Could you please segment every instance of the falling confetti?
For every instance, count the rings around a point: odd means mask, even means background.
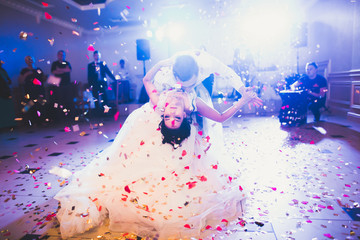
[[[49,13],[45,12],[44,14],[46,19],[51,20],[52,18],[52,17]]]
[[[87,49],[89,51],[95,51],[94,47],[92,46],[94,45],[89,45]]]
[[[49,42],[52,47],[54,44],[54,38],[50,38],[52,39],[48,39]]]
[[[80,33],[74,30],[72,32],[73,35],[80,36]]]
[[[28,34],[25,32],[21,31],[19,35],[19,38],[22,40],[27,40]]]

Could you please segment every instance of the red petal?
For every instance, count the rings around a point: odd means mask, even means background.
[[[184,227],[190,229],[191,229],[191,228],[189,224],[185,224]]]
[[[48,7],[49,4],[44,2],[41,2],[44,7]]]
[[[186,183],[187,186],[188,184],[188,188],[191,189],[195,187],[197,182],[196,181],[190,182]]]
[[[94,47],[91,45],[90,44],[87,50],[90,51],[95,51]]]
[[[38,79],[34,78],[33,83],[35,85],[37,85],[41,86],[42,84]]]
[[[197,178],[201,181],[207,181],[207,178],[205,176],[201,176]]]
[[[116,112],[115,116],[114,114],[114,120],[117,121],[119,116],[119,112]]]
[[[324,234],[325,237],[333,239],[333,236],[330,234]]]
[[[124,186],[126,187],[124,188],[126,192],[131,193],[131,191],[128,186]]]
[[[49,20],[53,19],[52,18],[52,17],[49,13],[45,12],[44,15],[45,13],[45,18]]]
[[[187,154],[186,150],[183,150],[182,152],[182,156],[185,156]]]

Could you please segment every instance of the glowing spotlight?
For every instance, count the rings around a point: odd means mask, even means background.
[[[167,35],[169,39],[173,41],[177,41],[181,40],[182,36],[184,35],[185,29],[183,25],[183,24],[176,22],[172,22],[167,25]]]
[[[251,9],[246,16],[242,19],[241,24],[241,31],[246,41],[250,45],[255,46],[271,46],[275,44],[280,44],[289,38],[294,17],[288,6],[279,6],[275,5],[269,6],[266,4]]]
[[[149,29],[146,33],[147,37],[149,38],[153,37],[153,32],[150,30]]]
[[[158,29],[155,34],[156,38],[160,41],[162,41],[163,40],[165,35],[163,27],[162,27]]]
[[[158,28],[155,34],[157,39],[160,41],[161,41],[165,38],[170,40],[173,42],[177,42],[181,40],[182,40],[183,37],[185,32],[185,26],[182,24],[178,22],[169,22],[169,23],[165,25]]]

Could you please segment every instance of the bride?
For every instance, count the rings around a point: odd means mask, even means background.
[[[73,175],[71,183],[60,191],[55,197],[61,204],[57,217],[59,221],[62,238],[67,238],[86,231],[102,224],[105,218],[110,218],[110,231],[134,233],[138,236],[162,239],[204,238],[212,234],[212,230],[242,215],[245,196],[239,177],[239,172],[231,166],[231,159],[214,146],[221,144],[216,142],[216,136],[204,134],[195,122],[191,123],[191,115],[198,114],[218,122],[222,122],[231,117],[244,105],[256,97],[252,92],[245,92],[242,98],[223,113],[219,113],[197,97],[193,90],[183,86],[180,91],[181,82],[177,88],[159,93],[153,84],[153,78],[160,68],[155,65],[142,80],[151,100],[129,115],[111,146],[106,149],[82,170]],[[181,125],[188,124],[188,133],[184,134]],[[165,60],[158,63],[163,66],[169,63]]]

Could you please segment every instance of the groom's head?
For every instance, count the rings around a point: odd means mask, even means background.
[[[173,66],[173,72],[175,79],[181,83],[183,87],[190,87],[194,85],[197,81],[198,74],[199,70],[198,66],[194,58],[189,55],[181,55],[176,57],[175,62]]]

